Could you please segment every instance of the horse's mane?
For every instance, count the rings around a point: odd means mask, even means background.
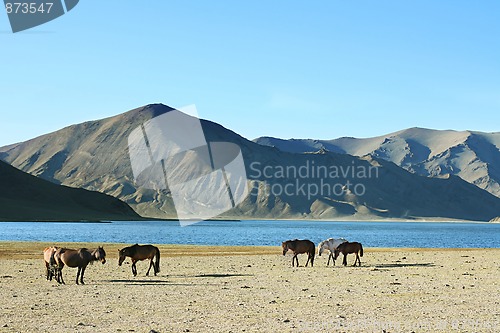
[[[86,248],[80,248],[78,251],[79,253],[87,251],[85,252],[89,252],[90,251]]]
[[[340,249],[338,250],[345,248],[343,247],[349,246],[347,245],[351,243],[347,241],[345,242],[344,242],[338,245],[337,248],[338,249]]]

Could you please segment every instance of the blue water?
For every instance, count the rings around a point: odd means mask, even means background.
[[[142,222],[83,223],[6,222],[0,224],[0,240],[9,241],[79,242],[104,242],[171,244],[224,245],[264,245],[279,246],[283,240],[298,238],[309,239],[316,243],[330,237],[342,237],[352,241],[358,241],[369,247],[412,247],[445,248],[473,248],[477,247],[500,248],[500,224],[476,223],[441,223],[427,222],[423,223],[405,222],[325,222],[303,221],[206,221],[182,228],[177,222]]]

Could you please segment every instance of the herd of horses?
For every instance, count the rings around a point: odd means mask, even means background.
[[[65,284],[62,273],[62,269],[66,266],[74,268],[78,268],[76,279],[76,284],[84,284],[84,275],[87,265],[99,260],[103,265],[106,261],[106,253],[102,247],[92,250],[85,248],[81,248],[77,250],[53,246],[44,249],[44,257],[46,268],[46,276],[47,280],[55,279],[58,283]],[[149,275],[151,268],[153,268],[155,277],[160,271],[160,251],[156,246],[150,245],[140,245],[136,244],[119,250],[119,267],[128,256],[132,259],[132,272],[135,277],[137,274],[136,261],[150,259],[150,265],[146,275]]]
[[[88,265],[99,260],[102,264],[106,263],[106,253],[103,247],[91,250],[86,248],[74,249],[52,246],[44,249],[44,259],[46,267],[46,278],[51,281],[54,278],[59,284],[65,284],[62,273],[63,268],[66,266],[74,268],[78,268],[76,278],[76,284],[84,284],[84,274]],[[152,267],[155,277],[160,271],[160,251],[156,246],[150,245],[141,245],[135,244],[119,250],[119,258],[118,265],[121,266],[126,257],[130,257],[132,261],[132,273],[135,277],[137,274],[136,262],[143,260],[151,260],[146,275],[147,277]],[[363,248],[361,243],[355,242],[349,242],[345,239],[341,238],[338,239],[330,238],[319,243],[318,248],[319,257],[326,249],[330,252],[327,264],[328,267],[331,258],[335,266],[335,261],[341,252],[343,255],[343,265],[347,266],[347,254],[356,254],[356,259],[353,266],[357,263],[361,266],[360,256],[363,257]],[[310,262],[313,267],[316,248],[315,244],[309,240],[288,240],[282,243],[283,255],[285,255],[289,250],[293,252],[292,265],[299,264],[297,254],[307,253],[308,257],[305,267]]]
[[[358,263],[361,267],[361,262],[360,257],[363,257],[363,248],[361,243],[357,242],[350,242],[343,238],[336,239],[330,238],[319,243],[318,248],[318,257],[326,250],[330,252],[327,264],[328,267],[331,258],[333,261],[333,265],[335,265],[335,261],[341,252],[343,255],[343,265],[347,267],[347,254],[355,254],[356,258],[353,267]],[[314,263],[315,251],[316,248],[314,243],[309,240],[303,240],[296,239],[292,240],[288,240],[282,243],[283,257],[290,249],[293,253],[292,262],[292,268],[295,262],[297,263],[297,268],[299,265],[297,255],[305,253],[309,256],[305,265],[306,267],[310,261],[312,267]]]

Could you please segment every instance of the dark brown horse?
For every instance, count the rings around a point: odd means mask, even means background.
[[[59,247],[48,247],[44,249],[44,259],[46,267],[46,279],[51,281],[54,276],[55,278],[58,283],[62,283],[61,281],[62,277],[62,273],[61,271],[65,264],[61,263],[60,262],[61,266],[57,265],[55,261],[54,256]]]
[[[136,262],[139,261],[149,259],[150,263],[149,268],[146,274],[148,277],[151,267],[153,267],[155,277],[160,271],[160,252],[158,248],[152,245],[140,245],[136,244],[119,250],[119,261],[118,263],[120,267],[127,256],[132,259],[132,272],[135,277],[137,274]],[[156,256],[156,262],[153,261]]]
[[[347,255],[352,253],[356,254],[356,259],[353,266],[356,266],[356,262],[359,262],[359,266],[361,266],[360,256],[363,257],[363,248],[361,243],[355,242],[344,242],[337,247],[334,252],[334,261],[339,255],[339,253],[342,253],[344,257],[343,258],[343,265],[347,267]]]
[[[56,265],[63,267],[65,265],[74,268],[78,268],[76,279],[76,284],[79,284],[79,277],[80,279],[80,283],[84,285],[84,276],[85,270],[89,263],[93,263],[95,261],[100,261],[103,265],[106,261],[105,256],[107,255],[102,247],[98,247],[97,249],[93,250],[89,250],[85,248],[81,248],[77,250],[64,248],[60,248],[55,252],[54,257]],[[61,273],[61,283],[64,283],[64,281]]]
[[[307,266],[310,260],[311,264],[311,267],[313,267],[314,258],[315,254],[315,244],[309,240],[300,240],[296,239],[294,240],[288,240],[282,243],[283,253],[284,256],[288,250],[292,251],[294,255],[292,258],[292,268],[294,265],[294,259],[297,263],[297,268],[299,265],[297,256],[298,254],[307,253],[308,255],[308,259],[305,266]]]

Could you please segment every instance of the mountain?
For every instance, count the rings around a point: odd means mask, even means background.
[[[328,219],[383,219],[388,218],[463,219],[488,221],[499,214],[500,199],[452,175],[447,175],[440,178],[430,178],[411,173],[384,159],[374,156],[352,156],[323,149],[312,153],[292,153],[252,142],[218,124],[201,119],[201,126],[208,142],[226,141],[240,146],[249,182],[250,194],[244,201],[222,216],[228,218],[255,218]],[[170,189],[158,187],[146,188],[139,186],[141,179],[134,179],[129,154],[129,136],[136,131],[145,130],[141,125],[154,118],[172,111],[170,107],[160,104],[151,104],[112,117],[70,126],[28,141],[0,148],[0,159],[26,172],[52,182],[102,192],[123,200],[143,216],[159,218],[176,218],[176,213]],[[166,172],[176,172],[180,179],[189,179],[193,170],[202,170],[203,166],[199,165],[199,152],[193,151],[180,157],[177,165]],[[210,185],[197,180],[197,190]]]
[[[136,220],[140,218],[129,206],[117,199],[101,193],[88,191],[83,189],[76,189],[54,184],[36,177],[27,174],[5,163],[0,161],[0,221],[47,221],[62,220],[69,221],[92,220]]]
[[[434,130],[419,128],[412,128],[373,138],[360,139],[347,137],[330,140],[297,139],[285,140],[269,137],[262,137],[253,141],[260,144],[275,147],[283,151],[298,153],[313,152],[322,149],[334,152],[360,156],[368,155],[392,162],[413,173],[429,177],[442,176],[449,174],[458,176],[468,182],[486,190],[496,196],[500,198],[500,132],[488,133],[469,131]]]

